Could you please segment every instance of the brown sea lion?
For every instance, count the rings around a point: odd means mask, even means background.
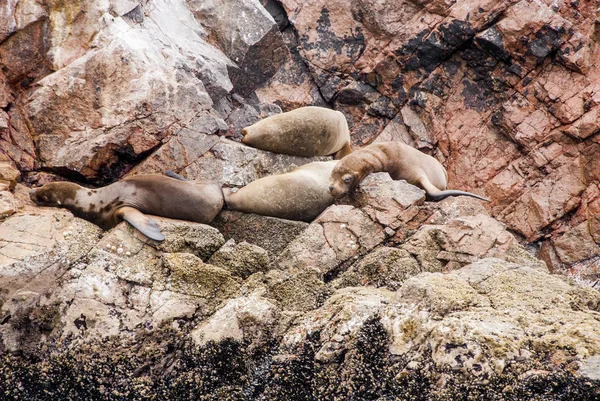
[[[434,158],[410,146],[400,142],[382,142],[369,145],[356,151],[340,160],[339,164],[333,169],[329,185],[329,190],[332,195],[337,198],[352,191],[365,177],[374,172],[388,172],[393,180],[404,180],[425,190],[427,200],[438,201],[450,196],[471,196],[485,201],[489,200],[473,193],[455,190],[446,190],[447,182],[447,172],[440,162]]]
[[[286,219],[310,222],[335,201],[328,190],[329,178],[334,167],[339,161],[311,162],[287,173],[269,176],[254,181],[235,192],[227,189],[223,190],[226,205],[228,209]]]
[[[37,204],[43,206],[63,207],[69,210],[76,216],[89,221],[106,230],[118,224],[121,220],[125,220],[149,238],[160,241],[165,239],[155,221],[145,215],[147,214],[208,224],[216,216],[223,206],[223,197],[220,185],[214,182],[184,181],[155,174],[147,174],[128,177],[105,187],[94,189],[89,189],[71,182],[55,182],[30,190],[30,198]]]
[[[243,137],[242,142],[252,147],[277,153],[306,157],[332,155],[335,159],[339,159],[352,152],[348,127],[346,119],[341,112],[321,107],[308,106],[268,117],[242,130]]]

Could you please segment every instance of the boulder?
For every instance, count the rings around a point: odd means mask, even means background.
[[[257,272],[266,270],[270,261],[267,251],[255,245],[250,244],[244,241],[236,245],[235,240],[231,239],[212,255],[208,262],[213,265],[224,268],[229,271],[234,275],[242,278],[246,278],[252,274]]]
[[[233,239],[237,242],[246,242],[257,246],[266,250],[270,258],[274,258],[282,252],[292,240],[306,230],[308,223],[252,214],[247,214],[242,212],[223,210],[215,219],[211,224],[219,230],[227,240]]]

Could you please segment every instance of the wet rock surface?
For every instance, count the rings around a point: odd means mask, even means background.
[[[600,241],[599,96],[598,4],[593,1],[370,1],[235,0],[217,3],[179,0],[62,2],[9,0],[0,13],[0,398],[20,400],[73,399],[330,400],[453,399],[593,400],[599,398]],[[63,179],[90,186],[105,185],[127,175],[173,171],[189,179],[210,179],[231,188],[323,158],[290,157],[252,149],[240,143],[242,128],[268,116],[308,105],[332,107],[348,119],[353,146],[399,139],[436,157],[448,169],[449,187],[479,193],[493,200],[489,205],[469,198],[450,198],[438,203],[425,202],[423,190],[381,174],[370,175],[353,195],[337,201],[310,224],[223,210],[211,225],[156,218],[167,240],[154,243],[124,222],[107,233],[61,209],[34,207],[28,199],[29,187]]]

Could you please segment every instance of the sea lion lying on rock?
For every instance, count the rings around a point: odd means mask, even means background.
[[[427,200],[438,201],[450,196],[471,196],[485,201],[489,200],[473,193],[455,190],[446,190],[447,182],[447,172],[440,162],[428,155],[401,142],[383,142],[366,146],[344,157],[335,167],[332,172],[329,185],[329,191],[335,198],[340,197],[352,191],[368,175],[375,172],[388,172],[393,180],[404,180],[425,190]]]
[[[287,173],[269,176],[254,181],[235,192],[227,189],[222,190],[228,209],[291,220],[296,220],[310,222],[334,202],[334,198],[328,191],[329,178],[334,167],[339,161],[327,161],[325,162],[314,162],[299,167]]]
[[[333,155],[335,159],[339,159],[352,152],[348,127],[346,119],[341,112],[321,107],[307,106],[283,113],[271,116],[257,122],[241,131],[243,136],[242,142],[252,147],[277,153],[307,157]]]
[[[221,186],[215,182],[184,181],[155,174],[147,174],[128,177],[112,184],[98,189],[89,189],[71,182],[58,182],[47,184],[39,188],[31,189],[30,198],[37,204],[43,206],[63,207],[69,210],[76,216],[89,221],[106,230],[118,224],[121,220],[125,220],[149,238],[160,241],[165,239],[155,221],[145,215],[148,214],[209,224],[223,207],[223,197]]]

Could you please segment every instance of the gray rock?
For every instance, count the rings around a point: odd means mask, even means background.
[[[187,1],[187,3],[196,20],[206,28],[216,40],[218,46],[239,67],[229,69],[236,92],[247,96],[257,87],[271,78],[278,68],[288,58],[288,52],[278,27],[273,18],[262,6],[257,0],[230,0],[223,2]]]
[[[215,219],[211,224],[218,229],[226,239],[234,239],[237,243],[246,242],[262,248],[266,250],[270,258],[276,258],[290,242],[304,231],[308,227],[308,223],[281,219],[270,217],[233,211],[223,210]]]
[[[211,146],[210,151],[187,165],[181,172],[184,176],[194,179],[202,179],[220,182],[225,186],[240,187],[265,176],[287,172],[297,167],[315,161],[330,160],[326,157],[296,157],[259,150],[227,139],[221,138],[218,142]]]
[[[208,260],[212,254],[220,248],[225,242],[225,240],[219,231],[213,227],[204,224],[188,222],[163,218],[156,218],[157,222],[167,240],[156,244],[156,249],[163,252],[185,252],[193,254],[204,260]]]
[[[146,17],[143,29],[139,26],[131,27],[122,17],[111,17],[108,13],[98,20],[98,34],[94,36],[94,44],[86,44],[91,50],[55,73],[45,77],[32,92],[24,108],[37,139],[37,146],[47,168],[65,168],[95,179],[114,179],[142,154],[154,150],[162,140],[191,123],[199,112],[210,110],[212,103],[211,96],[227,94],[232,88],[226,67],[233,64],[224,54],[206,43],[199,33],[201,29],[189,10],[181,0],[167,5],[159,2],[144,10]],[[111,177],[100,177],[109,171],[102,168],[110,169]],[[176,42],[177,46],[165,45]]]
[[[407,251],[400,249],[383,246],[375,249],[353,265],[332,283],[335,288],[340,288],[349,286],[370,285],[378,287],[386,287],[391,290],[397,290],[406,279],[421,272],[420,266],[416,259],[411,256]]]
[[[243,242],[236,244],[234,239],[230,239],[217,251],[212,255],[208,262],[213,265],[224,268],[229,271],[234,275],[245,279],[252,274],[261,271],[266,271],[269,264],[269,257],[267,252],[258,246]]]
[[[600,355],[596,355],[586,359],[581,363],[579,368],[578,373],[584,377],[591,380],[600,380]]]
[[[329,275],[340,264],[372,249],[385,240],[385,235],[381,226],[375,223],[362,211],[350,205],[333,205],[324,211],[302,234],[289,244],[287,248],[281,253],[275,263],[283,270],[295,271],[308,269],[319,272],[323,275]]]
[[[600,338],[597,327],[593,322],[595,313],[590,307],[597,308],[598,293],[567,282],[560,277],[550,275],[542,270],[492,259],[484,259],[459,271],[444,275],[437,273],[424,273],[407,280],[397,294],[395,301],[382,314],[382,320],[391,337],[390,352],[416,360],[422,352],[433,350],[432,359],[437,369],[446,368],[478,376],[486,373],[500,374],[511,361],[523,361],[533,357],[535,351],[542,349],[548,352],[562,352],[555,348],[556,342],[568,347],[581,347],[584,356],[597,354]],[[567,335],[573,329],[588,333],[584,342],[582,337]]]
[[[191,254],[183,253],[169,253],[164,255],[165,267],[170,271],[166,278],[166,288],[171,289],[176,292],[208,299],[213,303],[217,304],[224,299],[232,298],[239,289],[240,281],[222,268],[203,263],[202,260]]]
[[[255,295],[240,297],[229,300],[222,308],[218,310],[208,319],[204,321],[189,334],[195,343],[201,346],[210,341],[220,342],[227,339],[250,343],[255,347],[263,345],[270,340],[272,332],[276,331],[281,310],[268,300]]]

